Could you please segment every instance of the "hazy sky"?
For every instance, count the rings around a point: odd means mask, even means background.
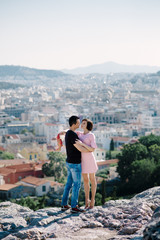
[[[128,64],[160,66],[160,0],[0,0],[0,65],[19,65],[38,68],[49,69],[58,69],[69,68],[67,69],[112,61],[124,64]]]

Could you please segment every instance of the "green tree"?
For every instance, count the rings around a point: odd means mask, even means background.
[[[101,194],[97,192],[95,196],[95,205],[98,206],[102,205],[102,195]]]
[[[79,206],[84,206],[85,202],[85,198],[84,185],[82,181],[81,187],[79,193],[79,199],[78,203],[79,201]]]
[[[148,157],[148,152],[146,146],[145,146],[140,143],[136,143],[134,144],[128,144],[124,145],[124,146],[121,153],[117,155],[117,156],[119,160],[118,164],[117,171],[119,174],[122,181],[125,181],[130,178],[130,177],[132,173],[132,165],[131,165],[133,161],[144,159]]]
[[[20,133],[23,134],[24,134],[29,131],[26,129],[22,129]]]
[[[160,146],[159,146],[156,144],[152,145],[149,147],[150,158],[152,159],[153,158],[156,163],[160,162]]]
[[[112,159],[112,155],[110,150],[106,152],[105,160],[106,159]]]
[[[7,152],[2,152],[4,153],[0,154],[0,158],[5,160],[6,159],[14,159],[14,154]]]
[[[48,198],[46,195],[42,195],[44,196],[38,198],[38,203],[39,201],[38,206],[39,207],[37,208],[42,209],[46,206],[46,202]]]
[[[156,166],[152,174],[151,181],[153,182],[153,186],[160,186],[160,161]]]
[[[107,168],[103,168],[105,169],[99,170],[96,174],[96,176],[104,178],[108,178],[109,174],[109,169]]]
[[[150,146],[156,144],[159,146],[160,146],[160,136],[156,136],[152,134],[149,134],[151,135],[141,137],[139,140],[140,143],[147,147],[148,150]]]
[[[66,159],[65,155],[59,152],[51,152],[50,154],[49,152],[49,157],[50,163],[46,163],[42,166],[42,170],[45,175],[48,176],[54,176],[55,181],[61,181],[63,179],[64,182],[64,178],[62,178],[67,176],[67,171],[65,161],[65,157]]]
[[[106,194],[106,182],[104,179],[101,183],[101,187],[102,197],[102,206],[105,202]]]
[[[152,176],[154,171],[156,167],[155,163],[152,159],[152,161],[149,159],[141,159],[143,160],[138,160],[134,161],[131,165],[132,169],[131,175],[129,178],[129,182],[131,187],[133,191],[133,192],[138,191],[142,191],[148,188],[152,187]]]
[[[114,143],[113,139],[111,139],[110,146],[110,151],[114,151]]]

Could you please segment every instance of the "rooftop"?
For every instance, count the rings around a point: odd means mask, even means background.
[[[29,177],[24,178],[19,182],[22,183],[27,183],[32,185],[39,186],[45,184],[47,182],[48,182],[50,181],[43,178],[38,178],[30,176],[27,176]]]
[[[0,170],[0,175],[5,176],[9,175],[8,174],[14,173],[17,171],[14,169],[10,169],[3,167],[1,167]]]
[[[100,166],[104,165],[117,164],[119,160],[117,159],[108,159],[110,160],[105,160],[97,161],[97,165]]]
[[[4,185],[0,185],[0,190],[5,191],[7,191],[13,188],[17,187],[17,185],[15,184],[2,184]]]
[[[11,159],[7,160],[0,160],[0,167],[4,167],[7,166],[16,165],[23,164],[29,162],[29,160],[23,159]]]

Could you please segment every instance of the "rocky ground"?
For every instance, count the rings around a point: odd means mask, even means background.
[[[138,240],[143,239],[145,240],[160,239],[160,187],[156,187],[145,191],[137,195],[133,198],[129,200],[108,201],[105,205],[96,207],[80,214],[71,214],[69,210],[63,212],[58,208],[46,208],[34,212],[28,208],[17,205],[10,202],[6,202],[0,203],[0,239],[9,240],[19,240],[23,239],[42,240],[55,239],[62,240],[77,239],[88,240],[92,239],[97,240],[108,240],[106,239],[115,240],[124,240],[131,239]]]

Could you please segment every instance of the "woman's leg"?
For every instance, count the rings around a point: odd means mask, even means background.
[[[89,204],[90,201],[89,196],[90,188],[89,181],[89,177],[87,173],[82,173],[83,178],[84,182],[84,186],[85,196],[85,207],[87,208]]]
[[[90,173],[89,176],[91,184],[91,199],[90,208],[93,208],[95,203],[95,197],[97,185],[95,175],[95,173]]]

